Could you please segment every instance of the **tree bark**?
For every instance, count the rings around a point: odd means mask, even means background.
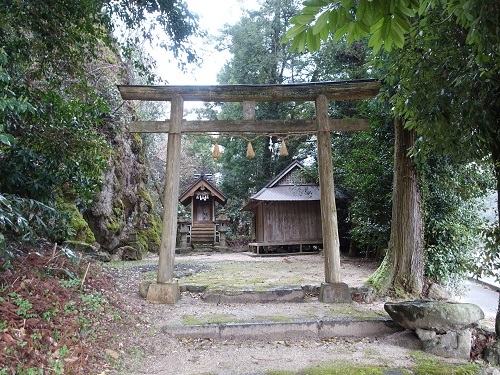
[[[387,253],[381,265],[369,279],[380,292],[391,291],[399,295],[406,295],[417,296],[421,294],[423,285],[423,225],[418,175],[413,159],[407,155],[409,149],[415,144],[415,132],[405,129],[401,118],[395,118],[394,178],[393,185],[392,218],[390,239]]]
[[[500,141],[494,142],[493,140],[491,149],[492,151],[492,157],[494,169],[494,173],[496,178],[497,196],[497,213],[499,216],[497,225],[500,225]],[[497,338],[500,338],[500,294],[499,297],[495,327],[495,331]],[[495,137],[495,134],[493,134],[491,139],[498,139],[498,137]],[[498,237],[495,239],[498,241]]]

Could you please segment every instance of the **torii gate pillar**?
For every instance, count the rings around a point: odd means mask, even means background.
[[[164,193],[164,201],[163,224],[159,257],[157,280],[157,284],[151,284],[146,297],[147,301],[154,303],[173,304],[177,302],[180,298],[180,288],[177,281],[173,280],[174,261],[176,244],[177,220],[177,199],[179,192],[179,181],[181,150],[181,129],[183,117],[183,98],[178,95],[172,98],[171,105],[170,128],[168,134],[166,170],[166,179]]]
[[[338,231],[337,215],[334,186],[332,154],[331,140],[328,113],[328,101],[325,95],[320,95],[316,100],[316,118],[318,130],[317,136],[318,164],[319,175],[322,227],[324,259],[325,282],[321,284],[319,299],[322,302],[345,302],[347,303],[352,301],[348,285],[341,282],[340,269],[340,247]]]

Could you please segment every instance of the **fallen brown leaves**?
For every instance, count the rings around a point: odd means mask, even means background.
[[[86,259],[70,259],[57,246],[47,246],[41,248],[21,250],[13,263],[13,268],[0,271],[0,360],[4,373],[9,374],[35,373],[74,374],[89,373],[92,368],[100,367],[106,352],[104,348],[110,344],[106,331],[120,318],[120,311],[116,307],[116,301],[110,306],[108,301],[114,289],[112,279],[103,273],[99,263]]]

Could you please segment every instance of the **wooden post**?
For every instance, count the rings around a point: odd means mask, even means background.
[[[148,291],[147,300],[151,302],[160,303],[175,303],[180,297],[180,292],[178,284],[173,282],[174,262],[176,244],[177,224],[177,216],[179,188],[180,159],[181,155],[181,128],[183,116],[183,99],[178,95],[172,98],[171,104],[170,129],[168,135],[166,169],[166,177],[164,195],[164,205],[161,242],[159,254],[159,259],[157,279],[157,284],[152,284]]]
[[[244,101],[243,104],[243,119],[246,120],[251,120],[255,119],[255,101]]]
[[[183,99],[179,96],[175,96],[171,103],[171,128],[168,134],[166,169],[166,177],[164,193],[164,206],[162,232],[157,283],[173,282],[174,259],[176,242],[177,222],[179,178],[180,168],[181,142],[181,126],[183,114]]]
[[[337,215],[335,198],[331,140],[328,113],[328,101],[325,95],[320,95],[316,101],[316,119],[318,127],[317,139],[318,157],[318,163],[320,186],[320,195],[322,226],[323,247],[324,255],[325,281],[321,286],[320,295],[320,301],[325,302],[348,302],[351,300],[347,284],[341,283],[340,270],[340,245],[338,231]]]

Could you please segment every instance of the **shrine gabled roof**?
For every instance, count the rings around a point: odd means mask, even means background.
[[[209,181],[204,178],[204,176],[201,176],[191,184],[179,198],[179,202],[186,206],[190,204],[195,193],[197,191],[200,189],[204,189],[208,190],[215,199],[218,202],[222,205],[226,204],[227,197]]]
[[[263,201],[309,201],[320,200],[320,191],[319,186],[315,185],[292,185],[290,186],[278,186],[271,188],[264,188],[257,193],[252,196],[250,200]]]
[[[295,170],[301,170],[305,167],[298,161],[294,161],[257,193],[251,196],[249,201],[243,208],[243,210],[251,211],[256,206],[258,202],[266,201],[267,202],[282,202],[313,201],[320,201],[320,186],[317,184],[308,183],[305,181],[298,182],[293,180],[295,178],[289,178]],[[336,196],[341,199],[345,199],[345,194],[335,189]]]
[[[293,170],[298,169],[304,170],[304,166],[297,160],[295,160],[289,165],[264,187],[265,188],[271,188],[278,184],[285,176],[293,171]],[[311,184],[306,184],[309,185],[313,185]]]
[[[283,182],[287,177],[292,175],[295,170],[303,170],[304,166],[299,161],[295,160],[280,173],[263,188],[258,192],[250,197],[250,200],[243,210],[251,210],[258,201],[320,201],[320,193],[319,186],[316,184],[307,183],[303,180],[302,183],[297,184],[291,179],[287,182]]]

